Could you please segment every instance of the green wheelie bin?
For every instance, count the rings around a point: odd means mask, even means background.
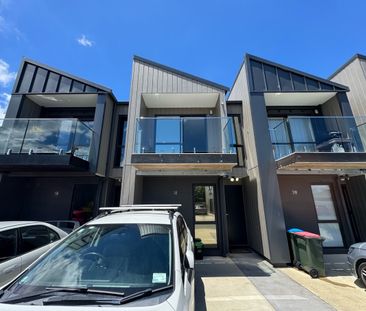
[[[203,254],[204,244],[203,244],[201,239],[197,238],[195,239],[194,240],[194,245],[195,255],[195,259],[200,260],[204,259],[203,258]]]
[[[302,232],[297,232],[293,233],[295,237],[294,238],[296,241],[296,246],[299,258],[299,264],[296,266],[309,273],[312,278],[317,278],[320,276],[325,276],[325,268],[322,243],[325,239],[320,236],[309,232],[304,231]]]
[[[297,236],[295,233],[299,232],[303,232],[303,230],[296,228],[292,228],[287,231],[288,233],[288,238],[290,246],[291,251],[291,255],[292,263],[294,266],[299,268],[300,266],[300,260],[299,249],[297,243]]]

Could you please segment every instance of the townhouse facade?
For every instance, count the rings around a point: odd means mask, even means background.
[[[59,219],[77,219],[83,222],[96,215],[99,207],[122,204],[139,204],[180,203],[182,212],[194,236],[203,240],[206,255],[225,255],[231,251],[251,248],[276,265],[282,265],[290,262],[286,230],[295,226],[325,236],[324,251],[331,253],[345,252],[349,245],[366,238],[362,224],[366,218],[363,203],[366,199],[357,194],[366,186],[364,169],[366,161],[364,124],[355,112],[352,101],[353,87],[349,90],[347,81],[327,80],[251,55],[246,55],[230,93],[228,87],[137,56],[133,60],[129,102],[119,102],[108,88],[25,58],[20,67],[5,119],[0,122],[0,176],[1,220],[20,219],[52,220]]]

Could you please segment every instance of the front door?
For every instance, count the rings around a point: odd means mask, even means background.
[[[243,194],[241,185],[225,185],[225,195],[227,218],[228,236],[229,242],[229,246],[230,250],[235,249],[241,248],[247,245],[247,238],[245,222],[245,216],[243,200]]]

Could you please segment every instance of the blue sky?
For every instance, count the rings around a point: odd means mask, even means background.
[[[118,100],[128,100],[132,59],[135,54],[225,85],[231,86],[246,52],[326,78],[355,53],[366,53],[365,24],[366,1],[341,0],[165,0],[21,0],[0,0],[0,114],[4,111],[21,58],[27,57],[112,88]]]

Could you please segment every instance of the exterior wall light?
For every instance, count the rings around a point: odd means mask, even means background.
[[[235,180],[237,183],[239,181],[239,177],[236,177]]]
[[[234,182],[235,180],[234,176],[233,178],[232,176],[230,179],[231,182]]]

